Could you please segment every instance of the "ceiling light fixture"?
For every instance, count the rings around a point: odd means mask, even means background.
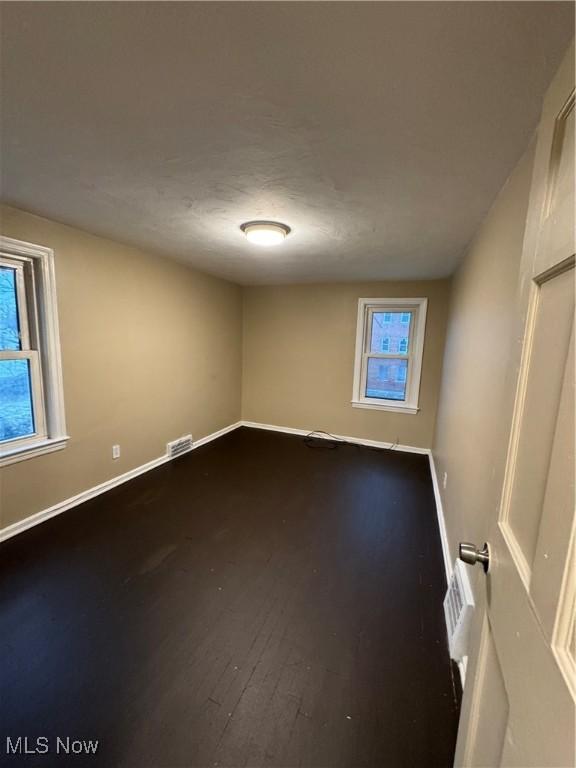
[[[242,224],[240,228],[244,233],[250,242],[262,246],[273,246],[282,243],[291,230],[287,225],[278,222],[266,221],[252,221]]]

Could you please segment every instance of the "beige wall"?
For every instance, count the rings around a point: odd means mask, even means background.
[[[198,439],[240,419],[242,306],[240,287],[196,272],[182,265],[7,207],[1,211],[1,234],[54,248],[55,257],[67,426],[71,439],[67,449],[4,467],[0,472],[0,528],[6,526],[164,454],[167,441],[191,432]],[[111,445],[121,444],[121,459],[112,461]]]
[[[488,534],[486,520],[491,519],[499,501],[511,418],[510,405],[515,373],[508,364],[512,348],[520,261],[533,162],[533,148],[529,148],[499,195],[454,278],[433,453],[441,486],[444,473],[447,472],[447,486],[441,492],[452,559],[456,558],[458,541],[472,541],[481,546]]]
[[[440,379],[450,281],[445,281],[331,284],[247,288],[244,292],[243,416],[245,420],[307,430],[320,429],[347,436],[391,442],[426,448],[431,447]],[[353,380],[357,309],[359,297],[427,297],[429,301],[420,400],[421,411],[416,415],[353,408],[351,403]]]

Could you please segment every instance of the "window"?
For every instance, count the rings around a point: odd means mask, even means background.
[[[358,407],[401,411],[408,413],[417,414],[427,306],[427,298],[412,299],[359,299],[354,382],[352,405]]]
[[[63,447],[67,439],[64,418],[61,370],[54,277],[53,254],[50,249],[7,238],[0,238],[0,466]]]

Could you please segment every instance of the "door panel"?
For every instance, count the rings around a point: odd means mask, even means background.
[[[543,633],[541,625],[517,568],[508,553],[507,543],[502,534],[495,532],[493,540],[493,553],[498,559],[495,565],[500,571],[499,578],[505,588],[499,588],[493,583],[488,609],[496,649],[509,699],[509,720],[501,764],[507,768],[513,766],[539,768],[574,766],[574,747],[573,740],[574,706],[570,691],[550,645]]]
[[[480,647],[480,663],[477,673],[476,683],[479,689],[477,700],[478,709],[474,717],[476,732],[473,740],[476,748],[464,763],[472,768],[483,768],[500,765],[508,723],[509,707],[505,686],[489,624],[486,619],[482,628],[482,637]]]
[[[514,549],[523,578],[529,585],[537,545],[547,478],[557,421],[559,398],[564,380],[574,312],[574,299],[573,270],[567,270],[534,288],[534,304],[532,338],[527,338],[525,343],[530,345],[530,365],[526,380],[521,427],[519,431],[514,478],[507,503],[502,511],[502,520],[507,526],[507,536],[514,539]]]
[[[560,599],[565,565],[572,533],[570,526],[571,511],[575,505],[574,480],[575,453],[574,448],[575,395],[574,356],[574,326],[572,326],[556,424],[550,461],[547,473],[545,494],[535,556],[532,569],[531,594],[539,617],[548,640],[552,642],[557,614],[560,609]]]
[[[575,97],[573,89],[566,99],[558,113],[551,128],[553,132],[550,153],[550,164],[548,168],[541,234],[538,245],[537,261],[535,265],[535,272],[542,272],[551,264],[557,263],[569,251],[573,242],[575,202],[574,183],[574,115]]]

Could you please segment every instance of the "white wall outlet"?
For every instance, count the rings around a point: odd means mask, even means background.
[[[112,448],[112,458],[117,460],[120,456],[120,445],[113,445]]]
[[[447,472],[444,472],[443,477],[442,486],[443,484],[443,489],[446,489],[447,483]]]

